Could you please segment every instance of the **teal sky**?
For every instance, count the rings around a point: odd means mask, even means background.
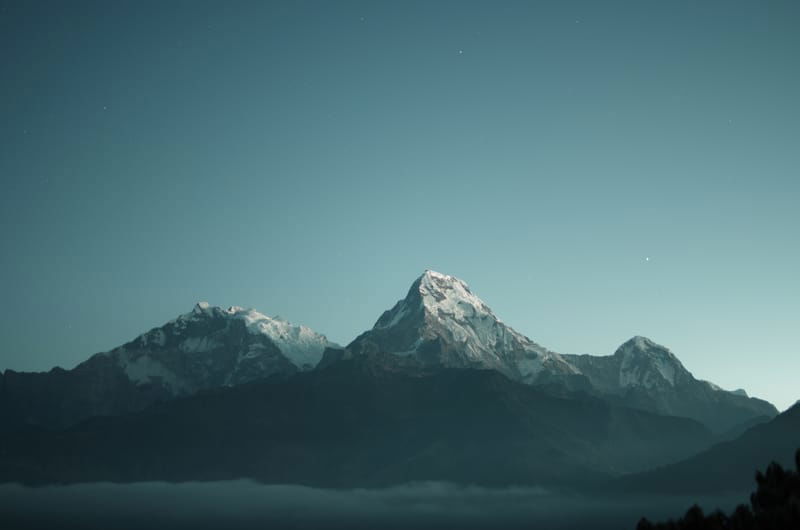
[[[538,342],[562,353],[610,354],[631,335],[644,335],[671,348],[695,376],[764,397],[784,409],[800,397],[800,103],[800,3],[794,1],[464,2],[12,2],[0,0],[0,369],[35,370],[72,366],[191,309],[196,301],[253,307],[312,327],[343,344],[371,326],[426,267],[460,276],[509,324]]]

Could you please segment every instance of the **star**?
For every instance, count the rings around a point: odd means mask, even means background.
[[[650,261],[650,257],[647,257],[646,256],[645,261],[648,262]]]
[[[463,50],[458,50],[458,54],[461,55],[463,54]]]

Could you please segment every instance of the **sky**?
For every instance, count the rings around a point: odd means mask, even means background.
[[[800,2],[787,1],[317,2],[0,1],[0,369],[37,370],[72,366],[190,310],[196,301],[250,307],[309,326],[343,345],[371,326],[427,268],[461,277],[509,325],[556,352],[610,354],[629,337],[641,334],[669,347],[695,376],[731,389],[742,387],[784,409],[800,398],[800,171]]]

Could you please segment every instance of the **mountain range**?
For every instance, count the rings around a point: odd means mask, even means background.
[[[200,302],[193,310],[108,352],[96,354],[70,371],[57,368],[45,373],[22,373],[6,370],[0,378],[0,480],[22,480],[34,483],[95,480],[186,480],[249,477],[267,481],[349,486],[429,479],[479,482],[487,484],[593,482],[674,463],[777,416],[777,410],[765,401],[694,378],[671,351],[644,337],[633,337],[608,356],[558,354],[542,346],[503,323],[463,280],[428,270],[414,282],[405,297],[380,316],[374,326],[343,348],[308,328],[238,307],[223,309]]]
[[[370,487],[422,480],[443,480],[487,485],[595,483],[628,472],[646,469],[694,454],[714,441],[710,432],[696,421],[614,406],[594,398],[576,399],[557,397],[512,380],[493,370],[425,369],[412,360],[385,354],[367,354],[294,376],[211,390],[161,403],[134,414],[99,417],[56,432],[33,429],[6,434],[0,459],[0,480],[21,480],[28,483],[222,480],[245,477],[271,483],[292,483],[326,487]]]

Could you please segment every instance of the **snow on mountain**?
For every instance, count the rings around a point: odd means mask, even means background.
[[[621,346],[614,355],[622,358],[619,373],[619,387],[641,386],[649,388],[664,384],[674,387],[676,383],[676,377],[685,377],[688,373],[680,362],[667,348],[663,347],[644,337],[635,336]]]
[[[288,375],[299,370],[308,370],[317,366],[326,347],[339,347],[324,336],[305,326],[294,325],[280,318],[267,316],[255,310],[233,306],[227,309],[211,306],[206,302],[199,302],[191,311],[141,335],[132,341],[105,354],[115,360],[131,381],[140,384],[158,384],[166,388],[173,394],[190,394],[200,389],[223,385],[229,386],[272,375]]]
[[[4,372],[0,380],[6,402],[0,401],[0,409],[23,423],[51,428],[64,428],[94,416],[111,416],[143,410],[154,403],[193,394],[199,391],[237,385],[268,378],[285,379],[299,372],[313,369],[319,362],[326,347],[338,347],[323,336],[304,326],[297,326],[276,317],[268,317],[254,310],[235,307],[224,309],[200,302],[193,310],[143,334],[131,341],[108,352],[96,354],[71,370],[55,369],[48,372],[32,373]]]
[[[560,355],[540,345],[503,323],[462,279],[429,270],[415,280],[407,294],[344,350],[312,329],[236,306],[225,309],[200,302],[191,310],[113,350],[95,355],[71,370],[55,369],[46,373],[23,374],[7,371],[3,376],[4,391],[13,398],[19,417],[28,423],[61,428],[94,416],[106,416],[141,410],[155,402],[218,387],[232,386],[270,377],[284,378],[360,354],[381,353],[383,358],[420,374],[436,371],[436,367],[495,369],[515,381],[537,385],[542,389],[567,397],[576,391],[601,397],[617,404],[663,414],[692,417],[722,432],[762,416],[771,417],[778,413],[769,403],[750,397],[743,391],[725,391],[713,384],[695,379],[669,350],[644,337],[633,337],[610,356]]]
[[[373,350],[413,356],[424,362],[453,367],[478,367],[495,369],[516,380],[533,382],[545,371],[562,374],[576,374],[577,370],[556,353],[548,350],[503,323],[481,299],[474,294],[466,283],[455,277],[428,270],[412,284],[406,297],[380,317],[372,329],[359,336],[348,348],[353,351]]]
[[[778,411],[769,403],[748,397],[743,391],[729,392],[709,382],[696,379],[669,349],[644,337],[636,336],[623,343],[611,356],[575,355],[564,355],[566,359],[580,370],[597,390],[608,396],[616,396],[621,404],[663,414],[689,417],[702,422],[716,430],[723,431],[759,416],[773,417]]]

